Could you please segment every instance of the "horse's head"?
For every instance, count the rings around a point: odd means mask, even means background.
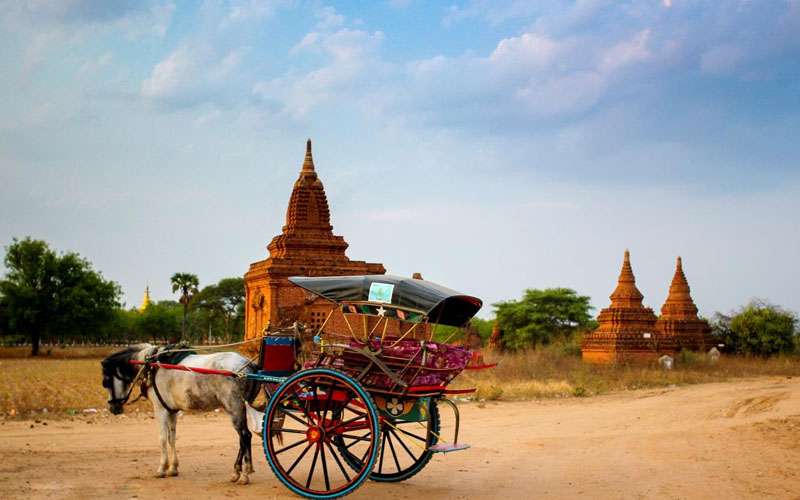
[[[128,401],[132,389],[131,385],[136,377],[138,369],[129,362],[137,358],[142,349],[142,345],[137,346],[132,346],[109,356],[101,362],[103,378],[102,385],[109,391],[109,411],[113,414],[121,414],[124,410],[124,404]]]

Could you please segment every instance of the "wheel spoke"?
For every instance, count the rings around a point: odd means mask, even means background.
[[[311,391],[313,395],[314,401],[314,407],[316,411],[317,418],[318,420],[316,421],[320,422],[321,417],[320,412],[320,406],[318,396],[319,387],[315,382],[311,387]]]
[[[302,444],[307,442],[307,438],[303,440],[298,441],[295,443],[287,446],[281,449],[274,452],[275,455],[279,454],[283,452],[296,447]]]
[[[279,429],[274,429],[270,432],[276,433],[274,434],[281,433],[285,433],[302,434],[306,434],[307,432],[303,430],[291,429],[277,428]]]
[[[324,422],[331,405],[335,393],[335,389],[337,385],[337,381],[334,381],[328,389],[329,393],[325,404],[325,408],[322,413],[320,417],[322,422]]]
[[[347,482],[350,483],[350,478],[345,468],[341,463],[330,442],[326,441],[325,443],[327,446],[331,454],[335,460],[339,468],[345,477]]]
[[[292,471],[302,459],[306,454],[312,445],[312,443],[309,443],[300,455],[286,472],[287,475],[290,475]]]
[[[306,406],[299,396],[295,390],[294,386],[291,386],[290,389],[292,393],[295,397],[298,402],[298,406],[308,419],[308,425],[312,424],[313,420],[307,410]]]
[[[346,450],[353,446],[354,445],[360,442],[363,439],[357,439],[359,440],[355,440],[348,445],[343,446]],[[363,436],[360,436],[360,438],[365,438],[370,435],[371,435],[371,432],[369,432]]]
[[[365,417],[365,415],[361,414],[358,415],[345,421],[343,421],[339,423],[332,427],[326,429],[326,432],[329,433],[339,428],[340,427],[354,422]]]
[[[392,442],[392,439],[388,439],[389,446],[398,472],[402,470],[398,460],[397,455]]]
[[[287,416],[288,416],[301,424],[305,426],[310,426],[310,422],[306,422],[301,419],[294,414],[294,412],[292,412],[287,409],[282,407],[283,406],[277,405],[276,409],[281,411]]]
[[[344,434],[340,434],[340,437],[344,438],[351,439],[358,441],[362,441],[369,442],[372,440],[364,435],[363,437]]]
[[[397,430],[402,433],[408,436],[423,442],[427,442],[427,439],[420,436],[414,434],[408,431],[403,430],[398,428]]]
[[[385,446],[388,434],[387,433],[383,433],[381,441],[380,457],[379,462],[379,466],[378,473],[382,473],[383,464],[384,460],[384,455],[386,447]]]
[[[405,450],[413,460],[417,460],[417,458],[410,450],[404,442],[402,438],[392,429],[389,431],[396,437],[398,442]]]
[[[306,488],[309,488],[313,475],[315,469],[316,463],[319,453],[319,446],[317,446],[314,455],[307,479],[306,486]]]
[[[317,443],[317,444],[320,451],[324,478],[326,491],[330,491],[330,484],[329,480],[326,460],[325,455],[325,449],[322,441]]]

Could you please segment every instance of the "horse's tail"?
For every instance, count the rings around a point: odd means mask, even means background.
[[[245,399],[247,403],[252,404],[257,397],[262,387],[261,383],[255,380],[248,380],[249,384],[249,388],[246,393]],[[242,370],[254,373],[258,371],[258,366],[252,361]]]

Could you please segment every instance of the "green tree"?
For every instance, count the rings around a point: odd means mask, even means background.
[[[189,273],[176,273],[171,277],[172,289],[173,293],[180,291],[181,295],[179,301],[183,306],[183,318],[181,334],[181,342],[185,341],[186,335],[186,317],[189,304],[192,298],[198,291],[199,281],[196,275]]]
[[[195,297],[197,309],[222,320],[225,343],[230,341],[235,334],[238,338],[238,324],[242,315],[245,296],[245,283],[243,278],[227,278],[220,280],[217,284],[204,287]],[[210,325],[212,318],[207,317],[205,322]]]
[[[8,328],[30,339],[32,346],[31,355],[38,355],[40,342],[48,337],[63,341],[66,336],[89,337],[98,335],[100,331],[113,317],[113,310],[119,307],[118,298],[121,291],[116,283],[104,280],[99,272],[94,271],[89,261],[71,252],[58,256],[45,242],[28,237],[23,240],[13,239],[13,243],[6,248],[5,265],[7,271],[4,279],[0,281],[0,300],[5,303]]]
[[[588,326],[591,322],[589,296],[578,296],[576,291],[566,288],[552,288],[547,290],[529,289],[525,291],[520,301],[506,301],[493,304],[498,325],[504,332],[504,344],[512,349],[548,344],[558,339],[570,338],[577,328]]]
[[[797,326],[798,320],[795,314],[763,300],[754,300],[730,318],[718,313],[714,318],[712,333],[719,337],[725,344],[729,351],[738,353],[760,355],[769,355],[793,352],[797,346]]]
[[[138,333],[148,340],[158,341],[162,340],[167,343],[175,342],[182,333],[181,308],[179,304],[173,301],[160,301],[154,303],[152,302],[142,311],[136,321],[135,327]]]

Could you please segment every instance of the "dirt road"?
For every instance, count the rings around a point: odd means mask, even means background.
[[[513,403],[462,404],[462,441],[473,445],[469,451],[437,455],[421,473],[402,484],[366,483],[348,499],[391,499],[621,498],[696,499],[729,498],[773,498],[800,499],[800,379],[770,379],[620,393],[592,398]],[[253,440],[256,471],[247,487],[227,482],[237,450],[235,434],[224,414],[186,415],[178,423],[178,447],[181,465],[178,478],[153,479],[158,460],[157,424],[146,415],[118,417],[100,416],[39,422],[4,421],[0,426],[0,497],[100,499],[139,498],[297,498],[279,483],[267,466],[259,440]]]

